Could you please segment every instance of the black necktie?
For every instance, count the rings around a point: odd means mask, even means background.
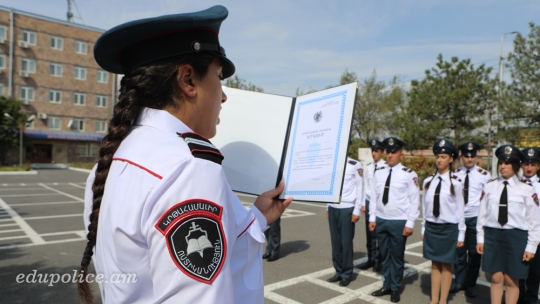
[[[500,200],[498,217],[498,221],[502,227],[503,226],[508,222],[508,206],[507,208],[508,201],[507,186],[508,182],[504,180],[504,188],[501,195]]]
[[[392,169],[390,169],[390,171],[386,181],[384,190],[383,197],[382,201],[385,206],[388,202],[389,191],[391,178]]]
[[[434,197],[433,214],[435,217],[439,217],[440,213],[440,193],[442,181],[442,179],[439,175],[439,182],[436,188]]]
[[[464,204],[466,204],[468,203],[469,189],[469,175],[468,175],[470,171],[468,169],[466,172],[466,176],[464,184]]]

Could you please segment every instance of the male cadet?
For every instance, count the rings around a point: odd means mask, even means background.
[[[281,234],[280,221],[281,220],[280,216],[277,220],[270,224],[268,229],[264,232],[267,242],[266,250],[262,257],[263,259],[267,259],[267,261],[271,262],[279,259],[280,243],[280,236]]]
[[[529,263],[529,273],[526,280],[520,280],[519,284],[520,286],[520,298],[518,303],[524,303],[528,304],[537,303],[540,280],[540,251],[538,250],[539,246],[538,247],[535,254],[535,258]],[[538,206],[538,194],[540,194],[540,184],[537,177],[537,173],[540,167],[540,149],[536,148],[527,148],[522,150],[523,154],[526,155],[526,160],[521,165],[523,173],[521,180],[524,182],[533,186],[536,194],[535,202]]]
[[[477,218],[479,213],[480,201],[484,194],[483,190],[486,183],[490,181],[491,177],[490,173],[476,165],[477,157],[477,151],[481,149],[479,144],[472,142],[466,142],[458,147],[461,153],[461,159],[463,166],[452,171],[452,175],[457,177],[463,181],[464,208],[466,228],[466,234],[463,247],[457,248],[457,260],[454,266],[455,283],[451,285],[450,293],[455,293],[464,290],[467,297],[474,298],[477,294],[475,288],[480,268],[482,256],[476,251],[476,232]]]
[[[353,271],[353,241],[355,229],[355,223],[359,220],[362,207],[363,191],[363,168],[360,162],[348,157],[346,165],[342,190],[342,196],[340,204],[328,204],[326,214],[329,224],[332,248],[332,259],[333,265],[336,271],[335,275],[327,280],[329,282],[335,282],[340,281],[339,285],[344,287],[349,285]]]
[[[373,162],[368,164],[364,172],[364,187],[365,205],[362,209],[362,214],[369,214],[369,205],[371,198],[371,184],[375,171],[387,165],[383,158],[384,153],[384,149],[381,142],[375,139],[370,141],[371,152],[372,151]],[[382,270],[382,265],[375,231],[369,231],[369,216],[365,216],[366,236],[367,241],[366,245],[368,256],[368,261],[358,266],[358,268],[362,270],[366,270],[373,266],[373,272],[378,272]]]
[[[369,229],[376,232],[377,239],[382,260],[384,279],[383,287],[372,293],[372,296],[380,296],[391,294],[391,302],[400,302],[400,291],[404,270],[404,254],[407,237],[412,236],[414,225],[419,215],[419,199],[418,176],[413,170],[403,166],[400,161],[403,156],[402,148],[406,144],[396,137],[389,137],[382,142],[386,152],[386,159],[387,165],[375,171],[372,184],[369,216],[370,220]]]

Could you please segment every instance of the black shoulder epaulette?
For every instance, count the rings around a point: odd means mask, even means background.
[[[456,173],[460,171],[462,169],[459,168],[457,168],[453,170],[452,173]]]
[[[356,165],[357,163],[357,161],[353,160],[349,160],[348,163],[352,165]]]
[[[477,171],[483,175],[487,175],[488,171],[487,171],[482,168],[478,168]]]
[[[521,180],[521,182],[526,184],[530,186],[533,186],[531,181],[529,180]]]
[[[486,183],[489,183],[498,179],[499,178],[493,178]]]
[[[406,167],[403,167],[402,170],[408,172],[409,173],[413,172],[413,170]]]
[[[372,162],[371,162],[366,165],[368,166],[372,164],[374,163]]]
[[[460,182],[462,182],[462,180],[456,175],[452,175],[452,179],[454,179]]]
[[[385,168],[385,166],[380,166],[382,167],[378,167],[376,170],[386,169]]]
[[[194,157],[203,159],[208,160],[221,165],[222,161],[224,157],[216,147],[207,139],[195,133],[176,133],[181,137],[182,137],[188,146],[191,152]]]

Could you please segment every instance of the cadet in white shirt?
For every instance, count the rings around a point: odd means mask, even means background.
[[[421,237],[423,241],[423,257],[432,261],[431,282],[431,304],[446,303],[452,280],[452,266],[456,259],[456,247],[462,247],[465,236],[464,206],[461,180],[451,173],[453,160],[457,159],[458,151],[450,140],[441,139],[434,143],[433,152],[436,158],[437,173],[425,180],[423,186],[423,216]]]
[[[376,236],[376,231],[369,231],[369,205],[371,197],[371,185],[374,173],[379,167],[383,167],[386,163],[383,158],[384,153],[384,149],[381,142],[375,139],[370,141],[370,145],[374,162],[368,164],[364,171],[364,188],[365,204],[362,210],[362,214],[366,214],[365,221],[366,237],[367,241],[366,245],[368,256],[368,261],[358,266],[359,269],[366,270],[373,266],[373,272],[378,272],[382,270],[382,265],[378,246]]]
[[[481,199],[477,230],[477,251],[483,255],[482,270],[491,274],[491,303],[501,303],[503,292],[503,287],[506,286],[506,304],[516,304],[519,296],[518,280],[526,278],[528,273],[528,264],[534,256],[540,239],[540,212],[538,206],[538,198],[532,186],[520,181],[516,174],[519,170],[520,161],[524,161],[525,157],[519,149],[511,145],[503,145],[497,149],[495,153],[498,158],[498,168],[500,176],[487,183],[485,187],[485,196]]]
[[[333,265],[336,271],[335,275],[327,280],[329,282],[335,282],[340,281],[339,285],[344,287],[349,285],[353,271],[353,241],[355,230],[355,224],[359,219],[363,205],[362,201],[363,197],[363,169],[362,164],[358,161],[348,157],[345,172],[342,190],[342,197],[339,204],[328,204],[326,214],[329,224],[332,247],[332,259]]]
[[[526,279],[520,279],[520,301],[517,303],[532,304],[537,303],[538,299],[538,294],[540,282],[540,251],[538,246],[534,257],[529,265],[529,272]],[[538,181],[537,173],[540,168],[540,148],[524,148],[522,151],[526,158],[524,162],[521,165],[523,173],[521,180],[526,183],[532,185],[537,196],[540,192],[540,184]]]
[[[370,207],[370,222],[369,229],[373,231],[376,227],[377,238],[383,265],[384,283],[382,288],[372,293],[373,296],[391,295],[391,302],[400,302],[400,291],[404,268],[404,254],[407,237],[412,236],[414,225],[419,215],[419,199],[418,176],[413,170],[403,166],[400,162],[403,155],[402,148],[406,144],[395,137],[389,137],[382,142],[386,152],[387,166],[382,167],[375,171],[372,183]]]
[[[479,274],[482,256],[476,251],[476,228],[479,209],[480,201],[484,194],[484,186],[491,178],[491,174],[486,170],[477,166],[477,151],[481,149],[480,145],[473,142],[467,142],[457,147],[461,152],[462,167],[454,170],[453,174],[463,181],[463,195],[465,207],[465,223],[467,228],[465,237],[464,246],[457,249],[457,261],[454,265],[455,284],[451,286],[450,293],[455,293],[464,290],[467,297],[474,298],[477,294],[475,287]]]
[[[282,191],[283,185],[260,196],[251,208],[245,208],[231,190],[221,167],[222,155],[209,141],[215,134],[221,107],[228,97],[222,92],[221,81],[234,73],[235,67],[226,57],[218,39],[219,27],[229,12],[222,6],[216,6],[201,12],[171,15],[128,22],[105,32],[95,43],[94,54],[97,63],[108,72],[123,74],[119,99],[109,126],[109,131],[102,143],[99,161],[87,181],[84,216],[88,241],[82,260],[78,290],[85,304],[94,302],[87,280],[88,268],[93,255],[96,271],[105,280],[99,284],[103,303],[264,303],[264,292],[261,252],[264,241],[263,229],[281,215],[292,200],[281,201],[272,199]],[[122,274],[136,275],[136,282],[113,282],[114,276]]]

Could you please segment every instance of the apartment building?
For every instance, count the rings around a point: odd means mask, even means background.
[[[0,94],[23,101],[23,111],[29,116],[34,115],[35,119],[24,127],[23,161],[33,163],[65,163],[94,161],[98,152],[100,141],[104,137],[116,97],[116,75],[100,69],[93,57],[93,48],[95,42],[104,30],[0,6]],[[9,162],[18,163],[19,152],[9,154]]]

